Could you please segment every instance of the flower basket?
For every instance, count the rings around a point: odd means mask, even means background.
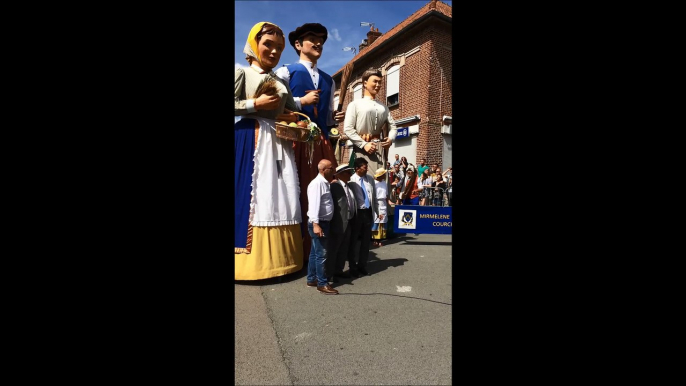
[[[296,112],[292,112],[306,118],[307,127],[303,128],[298,126],[297,127],[285,125],[279,122],[276,122],[276,136],[280,138],[300,142],[306,142],[309,158],[308,163],[312,164],[315,141],[318,145],[320,142],[321,131],[315,123],[311,121],[307,115]]]
[[[307,127],[304,128],[296,126],[296,127],[287,125],[277,122],[276,125],[276,133],[277,137],[284,139],[300,142],[308,142],[313,139],[310,139],[312,130],[310,126],[313,125],[316,129],[316,124],[312,123],[310,119],[307,115],[296,112],[292,112],[306,118]],[[318,134],[316,137],[319,138]]]

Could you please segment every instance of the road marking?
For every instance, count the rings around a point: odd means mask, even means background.
[[[302,332],[304,333],[299,334],[295,336],[295,341],[302,341],[307,338],[313,335],[312,333]]]
[[[397,292],[411,292],[412,288],[411,286],[396,286],[397,288]]]

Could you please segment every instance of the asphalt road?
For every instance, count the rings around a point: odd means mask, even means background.
[[[398,234],[383,247],[371,249],[368,270],[371,275],[355,279],[343,279],[334,286],[340,295],[323,295],[314,288],[306,287],[305,272],[300,272],[278,279],[250,282],[235,282],[235,385],[452,385],[452,235]]]

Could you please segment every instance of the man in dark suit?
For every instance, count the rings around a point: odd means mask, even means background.
[[[326,268],[327,274],[330,281],[337,282],[336,277],[342,277],[347,278],[351,277],[350,272],[344,274],[345,262],[348,261],[350,267],[354,267],[354,260],[352,260],[352,255],[349,251],[351,228],[356,211],[355,198],[354,194],[347,184],[352,174],[352,169],[348,164],[338,166],[334,174],[335,179],[331,182],[330,187],[334,205],[334,214],[330,224],[330,232],[328,244],[328,251],[329,255]]]
[[[354,224],[352,224],[351,239],[355,264],[351,265],[350,271],[351,275],[359,277],[370,274],[366,270],[369,254],[374,214],[378,215],[378,206],[376,196],[375,181],[371,175],[367,175],[368,165],[368,161],[364,158],[356,158],[353,164],[355,172],[350,179],[349,186],[354,193],[356,199],[357,211]]]

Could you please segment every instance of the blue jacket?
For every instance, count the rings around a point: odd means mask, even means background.
[[[327,124],[327,117],[332,115],[329,104],[331,99],[331,93],[335,92],[333,78],[318,68],[319,77],[319,88],[321,91],[319,94],[319,101],[316,105],[319,117],[315,118],[314,111],[314,105],[302,106],[302,113],[307,115],[320,128],[326,139],[328,139],[330,129]],[[289,72],[290,80],[289,85],[292,91],[293,97],[302,97],[306,95],[306,90],[315,90],[314,85],[309,72],[302,63],[296,63],[286,66]]]

